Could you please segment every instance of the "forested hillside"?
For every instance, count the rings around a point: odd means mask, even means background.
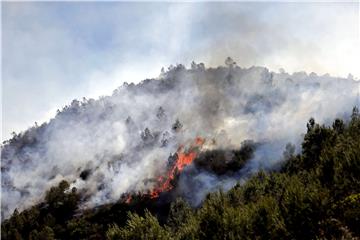
[[[272,170],[261,170],[228,191],[219,191],[208,194],[199,207],[192,207],[184,200],[180,198],[174,200],[170,197],[165,196],[155,199],[150,196],[134,193],[123,197],[117,202],[83,210],[78,209],[79,203],[84,196],[75,188],[70,189],[67,182],[63,181],[56,187],[49,189],[43,202],[20,212],[15,210],[9,219],[4,220],[1,225],[1,239],[179,239],[356,239],[360,236],[360,118],[358,107],[354,107],[350,120],[334,119],[332,126],[319,125],[313,118],[307,122],[307,131],[303,138],[301,151],[298,155],[290,143],[284,148],[283,160]],[[228,171],[226,167],[241,169],[244,161],[250,158],[253,145],[244,145],[242,149],[235,150],[235,157],[229,165],[212,165],[207,168],[220,174]],[[224,155],[219,151],[201,155],[194,160],[194,164],[205,166],[207,159],[221,159]],[[178,175],[172,181],[177,181]],[[280,131],[288,131],[284,128]]]
[[[138,84],[126,83],[114,90],[113,95],[92,99],[75,100],[58,111],[54,117],[43,123],[37,124],[19,133],[14,133],[13,137],[3,142],[1,149],[1,218],[8,219],[15,209],[22,211],[42,201],[47,190],[65,180],[81,194],[79,208],[86,209],[115,203],[124,196],[131,202],[127,195],[135,194],[166,198],[171,202],[174,197],[182,197],[194,208],[199,207],[208,193],[220,190],[228,191],[239,182],[244,183],[252,174],[262,170],[276,169],[287,142],[289,151],[295,146],[295,155],[301,152],[302,135],[307,131],[304,123],[312,116],[320,123],[330,125],[335,118],[349,119],[351,106],[358,106],[359,82],[352,77],[342,78],[303,72],[288,73],[284,71],[274,72],[262,67],[241,68],[231,58],[227,58],[224,66],[206,68],[203,63],[192,63],[189,69],[183,65],[171,66],[156,78],[144,80]],[[161,196],[170,189],[173,194],[169,197]]]

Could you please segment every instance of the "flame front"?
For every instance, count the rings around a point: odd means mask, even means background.
[[[177,173],[182,171],[187,165],[190,165],[197,155],[200,147],[205,143],[205,139],[198,137],[197,137],[194,142],[190,147],[188,151],[186,151],[185,153],[183,145],[182,147],[181,145],[177,151],[177,158],[174,164],[169,170],[165,176],[160,176],[158,179],[157,185],[150,193],[150,197],[153,198],[157,198],[161,192],[165,192],[170,190],[174,187],[171,184],[171,182],[175,177]]]
[[[143,196],[148,196],[153,199],[158,197],[161,192],[165,192],[170,191],[173,187],[171,183],[177,174],[183,170],[186,166],[190,165],[197,156],[201,148],[205,142],[205,139],[202,138],[198,136],[186,151],[183,145],[180,146],[177,151],[177,156],[176,160],[166,173],[166,174],[157,178],[155,186],[153,190]],[[123,196],[123,201],[129,205],[132,201],[132,195],[129,193]]]
[[[126,198],[125,203],[130,204],[132,200],[132,196],[130,195],[129,194]]]

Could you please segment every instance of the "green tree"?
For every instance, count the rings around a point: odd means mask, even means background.
[[[115,240],[116,239],[129,239],[138,240],[142,239],[146,240],[157,239],[162,239],[167,240],[171,238],[170,234],[167,230],[160,226],[158,221],[149,211],[145,211],[145,215],[146,216],[142,217],[137,214],[129,213],[129,218],[125,227],[121,228],[115,225],[111,226],[106,233],[107,239]]]

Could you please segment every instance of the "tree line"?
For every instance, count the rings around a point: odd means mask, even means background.
[[[59,185],[48,190],[43,202],[21,212],[15,210],[11,217],[1,223],[1,239],[358,239],[360,235],[360,116],[358,108],[354,107],[350,120],[335,119],[332,126],[319,125],[313,118],[309,120],[302,144],[302,151],[296,155],[292,145],[288,144],[284,152],[284,159],[279,169],[271,171],[261,171],[254,175],[244,184],[239,184],[226,192],[220,191],[209,194],[199,208],[193,208],[184,200],[180,198],[163,207],[162,212],[148,201],[133,200],[132,206],[121,201],[82,211],[78,209],[82,195],[74,188],[69,190],[69,183],[62,181]],[[222,156],[213,153],[211,157]]]

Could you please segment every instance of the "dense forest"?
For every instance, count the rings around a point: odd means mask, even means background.
[[[79,210],[79,203],[83,197],[76,188],[70,189],[70,184],[65,181],[47,191],[45,199],[40,203],[21,212],[15,210],[9,219],[4,220],[1,225],[1,239],[8,239],[212,239],[356,239],[360,237],[360,116],[358,108],[354,107],[350,120],[334,119],[332,126],[319,125],[312,117],[307,124],[307,131],[303,138],[301,152],[295,153],[293,145],[289,144],[285,148],[282,161],[271,170],[261,170],[254,174],[244,183],[238,184],[228,191],[219,191],[208,194],[199,207],[192,207],[183,199],[179,198],[169,201],[165,195],[155,199],[135,193],[131,196],[125,196],[115,203],[101,205],[95,208]],[[236,169],[241,168],[246,160],[251,157],[251,145],[235,152],[235,159],[229,164]],[[220,150],[199,156],[195,163],[206,166],[207,159],[223,158]],[[220,173],[227,171],[227,166],[215,165],[207,168]],[[127,201],[126,197],[131,197],[131,201]]]

